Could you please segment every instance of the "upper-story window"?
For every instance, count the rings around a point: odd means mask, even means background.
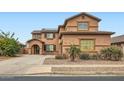
[[[78,30],[88,30],[88,23],[84,22],[80,22],[79,24],[78,22]]]
[[[41,39],[41,35],[39,34],[33,34],[33,39]]]
[[[54,38],[54,34],[52,33],[46,33],[46,38],[49,39],[53,39]]]

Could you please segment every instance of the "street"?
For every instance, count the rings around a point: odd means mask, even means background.
[[[0,76],[0,81],[124,81],[124,76]]]

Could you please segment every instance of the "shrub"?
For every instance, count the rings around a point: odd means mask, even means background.
[[[66,54],[64,54],[62,55],[64,59],[67,59],[68,57],[68,55]]]
[[[94,54],[89,57],[94,60],[99,60],[100,58],[100,54],[96,53],[98,54]]]
[[[62,55],[57,55],[56,54],[55,59],[64,59]]]
[[[71,61],[75,61],[76,57],[79,57],[80,53],[80,49],[74,45],[71,45],[70,49],[68,51]]]
[[[65,54],[61,55],[57,55],[56,54],[55,59],[67,59],[69,57]]]
[[[80,59],[85,60],[91,60],[89,59],[94,60],[99,60],[100,58],[100,54],[96,53],[98,54],[93,54],[83,53],[80,55]]]
[[[108,48],[103,49],[100,51],[101,57],[101,59],[108,60],[117,61],[121,60],[122,56],[123,58],[123,53],[119,48],[115,47],[110,47]]]
[[[92,54],[94,55],[91,55],[91,59],[95,60],[99,59],[98,58],[96,54]]]
[[[80,59],[86,60],[90,59],[90,55],[86,53],[82,53],[81,55],[80,53]]]
[[[97,60],[98,58],[97,54],[93,54],[93,56],[92,54],[90,58],[93,60]]]

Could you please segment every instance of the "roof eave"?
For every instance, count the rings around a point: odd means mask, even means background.
[[[34,40],[38,41],[42,43],[44,43],[44,42],[38,39],[31,39],[26,42],[27,43],[28,43]]]
[[[62,35],[112,35],[116,32],[62,32],[61,31],[60,36],[61,39]]]

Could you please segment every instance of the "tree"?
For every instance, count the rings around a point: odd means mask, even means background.
[[[76,45],[71,45],[71,46],[68,52],[69,52],[69,54],[71,61],[75,61],[76,57],[79,57],[80,53],[80,49],[75,46]]]
[[[6,33],[2,31],[0,33],[0,55],[9,56],[15,56],[18,52],[19,54],[20,48],[20,46],[17,38],[16,40],[14,37],[15,34],[13,33],[11,34],[10,32],[6,32]]]

